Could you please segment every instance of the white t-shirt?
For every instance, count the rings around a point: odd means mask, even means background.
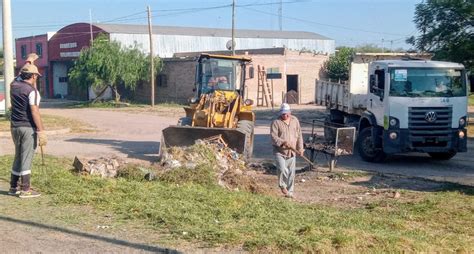
[[[40,94],[36,89],[34,90],[33,91],[29,93],[28,98],[29,96],[29,105],[34,105],[39,106],[41,98]]]

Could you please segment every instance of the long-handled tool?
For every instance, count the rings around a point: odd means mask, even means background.
[[[317,168],[317,166],[313,164],[313,162],[303,155],[298,152],[295,148],[291,147],[288,148],[291,149],[293,151],[307,162],[315,169]]]
[[[46,171],[45,168],[46,164],[45,166],[44,153],[43,146],[40,146],[41,158],[41,164],[40,166],[42,175],[44,176],[42,177],[47,177]]]
[[[44,157],[44,155],[43,146],[40,146],[41,158],[42,160],[41,165],[44,166],[45,166]]]

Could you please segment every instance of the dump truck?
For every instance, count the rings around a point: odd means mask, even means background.
[[[245,98],[245,81],[254,75],[246,69],[253,70],[250,58],[243,56],[231,56],[223,55],[201,54],[197,59],[196,73],[194,89],[195,95],[190,100],[189,106],[184,107],[185,116],[180,118],[177,125],[168,127],[163,130],[163,136],[162,144],[167,147],[176,146],[189,146],[194,144],[196,140],[220,136],[228,147],[243,155],[248,160],[252,155],[253,149],[255,114],[252,110],[253,101]]]
[[[363,160],[371,162],[381,162],[389,155],[398,153],[415,152],[428,153],[431,157],[441,160],[449,160],[459,152],[467,152],[467,77],[465,68],[462,64],[422,59],[410,55],[400,54],[356,54],[351,64],[349,82],[344,84],[322,81],[317,81],[316,103],[327,107],[328,113],[325,122],[325,138],[329,140],[334,138],[334,126],[354,126],[357,130],[356,149]]]

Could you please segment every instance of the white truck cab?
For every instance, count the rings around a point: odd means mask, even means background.
[[[364,160],[376,162],[381,161],[389,154],[409,152],[425,152],[436,159],[446,160],[451,158],[458,152],[467,152],[466,126],[467,116],[467,78],[463,65],[456,63],[425,60],[396,60],[376,60],[365,64],[365,68],[360,68],[361,64],[353,64],[351,70],[351,80],[349,85],[327,85],[333,88],[323,88],[324,84],[318,83],[318,87],[324,90],[317,92],[317,103],[328,106],[330,110],[329,122],[356,126],[358,130],[357,146],[359,154]],[[337,90],[333,87],[343,86]]]

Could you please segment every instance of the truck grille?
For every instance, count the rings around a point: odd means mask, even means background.
[[[451,137],[452,107],[409,107],[409,119],[408,123],[409,131],[409,138],[413,146],[418,147],[424,147],[431,146],[442,147],[446,146]]]

